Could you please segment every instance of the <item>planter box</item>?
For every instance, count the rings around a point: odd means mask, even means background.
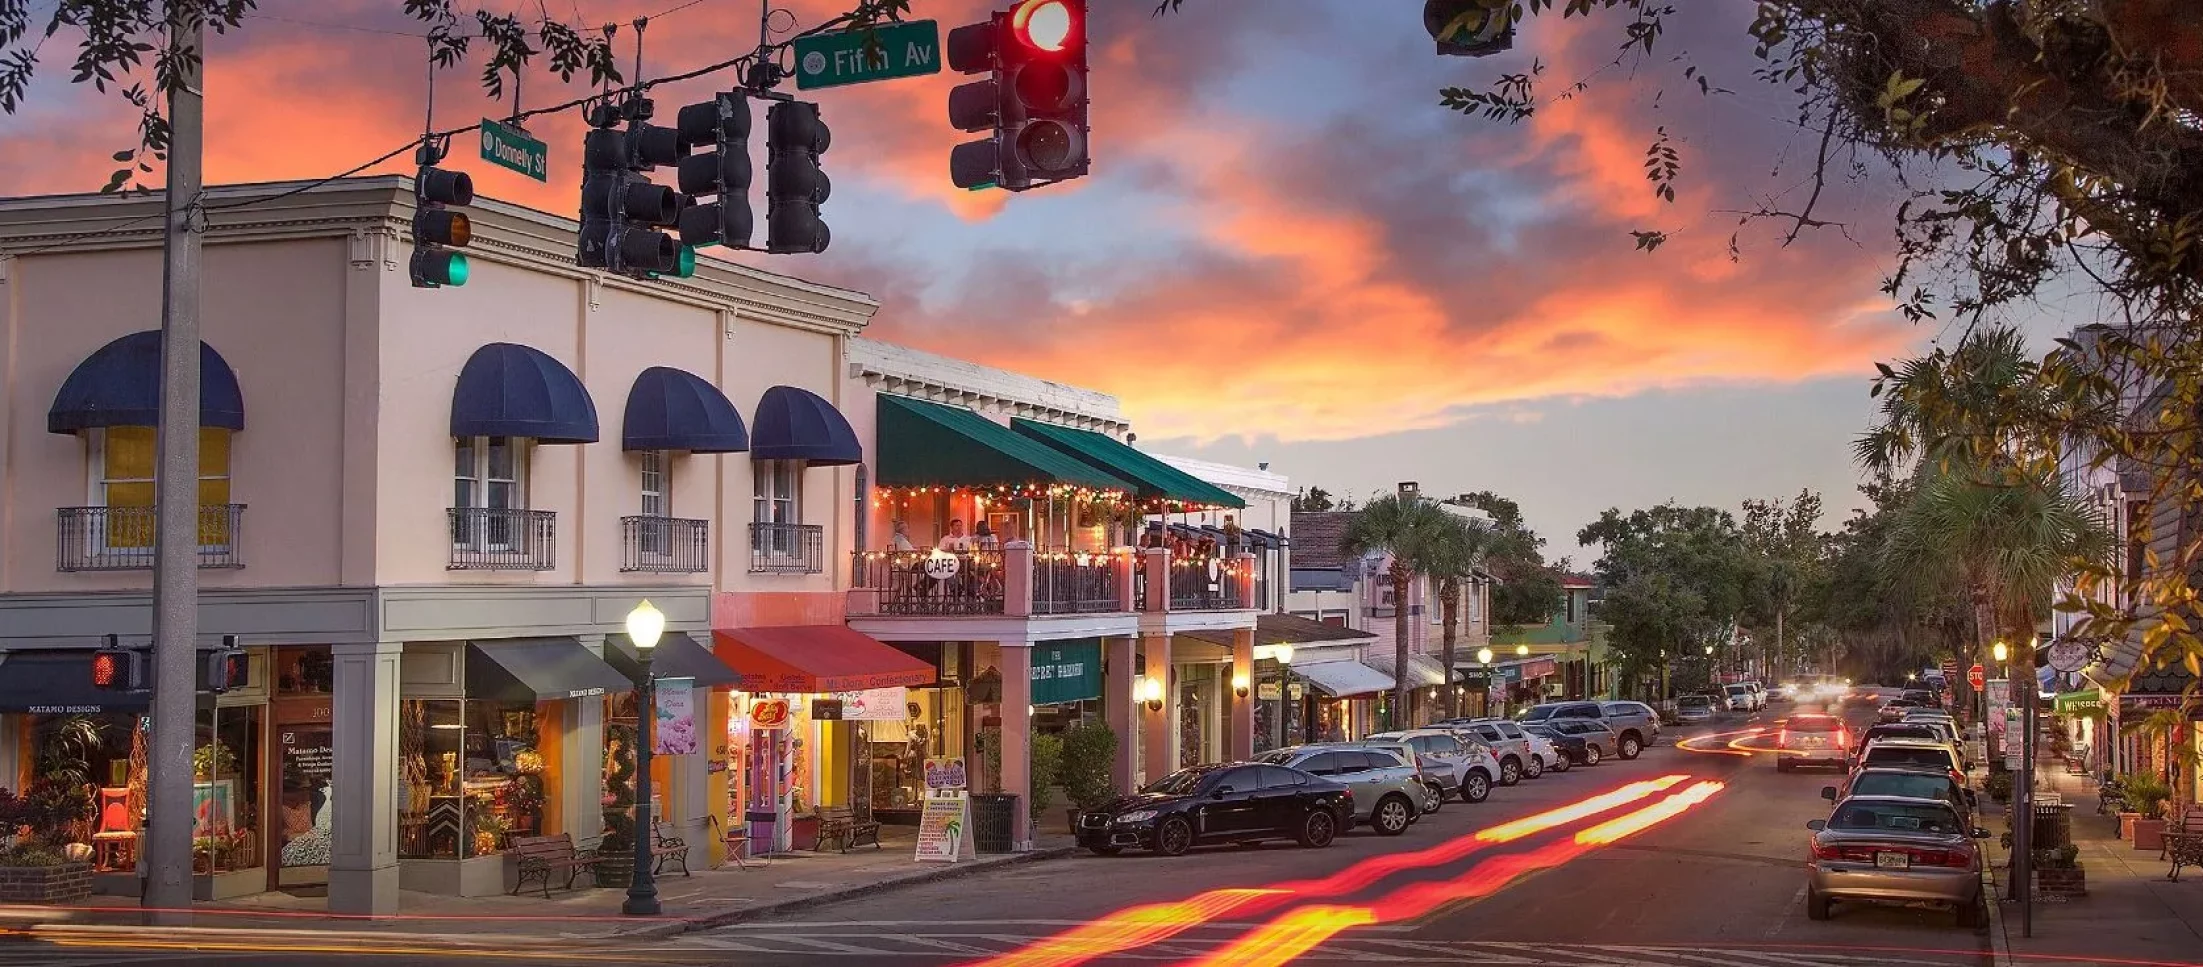
[[[2034,871],[2037,895],[2054,896],[2086,896],[2085,877],[2085,870],[2080,868],[2073,869],[2043,869]]]
[[[2118,823],[2117,838],[2131,841],[2133,837],[2134,824],[2140,817],[2140,813],[2123,811],[2118,813]]]
[[[73,863],[48,867],[16,867],[0,868],[0,903],[54,904],[80,901],[93,895],[93,867],[88,863]]]
[[[2166,821],[2159,819],[2146,819],[2138,818],[2133,822],[2132,831],[2134,848],[2138,851],[2162,851],[2164,847],[2163,831]]]

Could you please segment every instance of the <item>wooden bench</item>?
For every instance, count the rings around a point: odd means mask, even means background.
[[[593,850],[576,850],[570,835],[562,833],[552,836],[514,837],[510,842],[509,852],[517,859],[517,875],[512,894],[516,895],[532,880],[541,881],[543,895],[547,900],[550,890],[549,880],[561,871],[566,875],[561,889],[571,890],[578,873],[591,868],[598,858]]]
[[[687,862],[689,848],[683,839],[666,835],[664,825],[653,823],[653,842],[651,853],[654,863],[652,871],[653,875],[663,873],[667,864],[671,862],[678,863],[680,870],[685,877],[691,876]]]
[[[813,851],[822,851],[828,841],[838,841],[841,852],[845,853],[855,846],[864,845],[867,841],[878,850],[883,848],[879,838],[881,823],[857,820],[853,810],[848,807],[825,807],[820,810],[818,838]]]

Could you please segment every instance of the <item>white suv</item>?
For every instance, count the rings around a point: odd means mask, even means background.
[[[1494,784],[1500,781],[1503,774],[1501,765],[1491,751],[1474,742],[1466,741],[1449,730],[1440,728],[1423,728],[1371,735],[1368,741],[1404,744],[1414,751],[1421,766],[1426,772],[1443,774],[1440,791],[1456,793],[1462,801],[1472,803],[1484,801]]]

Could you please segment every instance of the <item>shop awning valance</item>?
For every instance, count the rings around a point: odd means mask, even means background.
[[[813,392],[786,385],[770,387],[761,397],[752,422],[750,454],[753,460],[801,460],[813,466],[837,466],[859,464],[863,458],[862,444],[844,416],[830,403]]]
[[[1357,661],[1330,661],[1326,662],[1291,665],[1291,673],[1297,679],[1305,680],[1330,697],[1344,698],[1376,694],[1391,691],[1396,683],[1390,675]]]
[[[1014,432],[1037,441],[1072,458],[1136,485],[1136,495],[1143,500],[1163,500],[1184,505],[1241,508],[1247,506],[1243,499],[1101,433],[1017,418],[1010,424]]]
[[[711,650],[686,633],[669,631],[662,634],[652,652],[652,675],[654,679],[692,679],[695,687],[714,688],[734,686],[738,675]],[[640,674],[639,652],[625,633],[606,636],[604,660],[630,682]]]
[[[162,363],[162,340],[159,330],[148,330],[116,338],[85,358],[63,382],[49,411],[48,432],[65,434],[106,427],[155,427],[159,422]],[[200,421],[203,427],[241,431],[244,426],[244,407],[237,377],[225,359],[204,341],[200,345]]]
[[[1375,639],[1375,633],[1350,629],[1295,615],[1278,613],[1265,613],[1257,615],[1254,642],[1257,648],[1281,644],[1298,645],[1317,643]],[[1233,644],[1234,631],[1227,629],[1202,629],[1178,632],[1179,636],[1194,638],[1227,647]]]
[[[965,408],[949,406],[882,393],[877,398],[878,485],[889,488],[931,486],[983,488],[1057,484],[1097,490],[1130,491],[1134,484],[1067,456]]]
[[[1429,687],[1449,684],[1451,677],[1438,660],[1418,653],[1410,653],[1406,678],[1410,687]],[[1398,676],[1392,656],[1372,655],[1365,661],[1371,667],[1389,676]]]
[[[563,364],[533,347],[509,343],[490,343],[476,350],[461,370],[453,395],[450,428],[453,437],[464,438],[479,436],[522,437],[548,444],[592,444],[599,439],[598,413],[581,380]]]
[[[780,627],[725,629],[714,632],[714,653],[737,673],[736,687],[745,691],[810,694],[932,684],[937,674],[932,665],[841,624]]]
[[[141,712],[149,707],[149,694],[103,691],[92,687],[92,649],[18,651],[0,653],[0,713],[24,713],[53,715],[98,714],[109,712]]]
[[[470,640],[466,663],[466,692],[469,697],[519,702],[530,702],[592,696],[633,689],[632,681],[571,637]]]
[[[729,453],[746,451],[750,440],[739,411],[715,385],[692,373],[672,367],[650,367],[639,374],[629,393],[623,419],[623,451],[680,450],[695,453]]]

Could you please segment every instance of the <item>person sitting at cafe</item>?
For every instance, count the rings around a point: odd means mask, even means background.
[[[985,551],[1000,550],[1000,541],[988,522],[982,520],[977,525],[974,535],[978,549]]]
[[[937,543],[937,550],[960,553],[972,551],[973,542],[970,536],[966,534],[964,522],[960,519],[952,519],[948,527],[948,531]]]
[[[891,550],[898,552],[915,551],[915,546],[907,532],[906,523],[901,520],[895,520],[893,524],[893,529],[891,537]]]

